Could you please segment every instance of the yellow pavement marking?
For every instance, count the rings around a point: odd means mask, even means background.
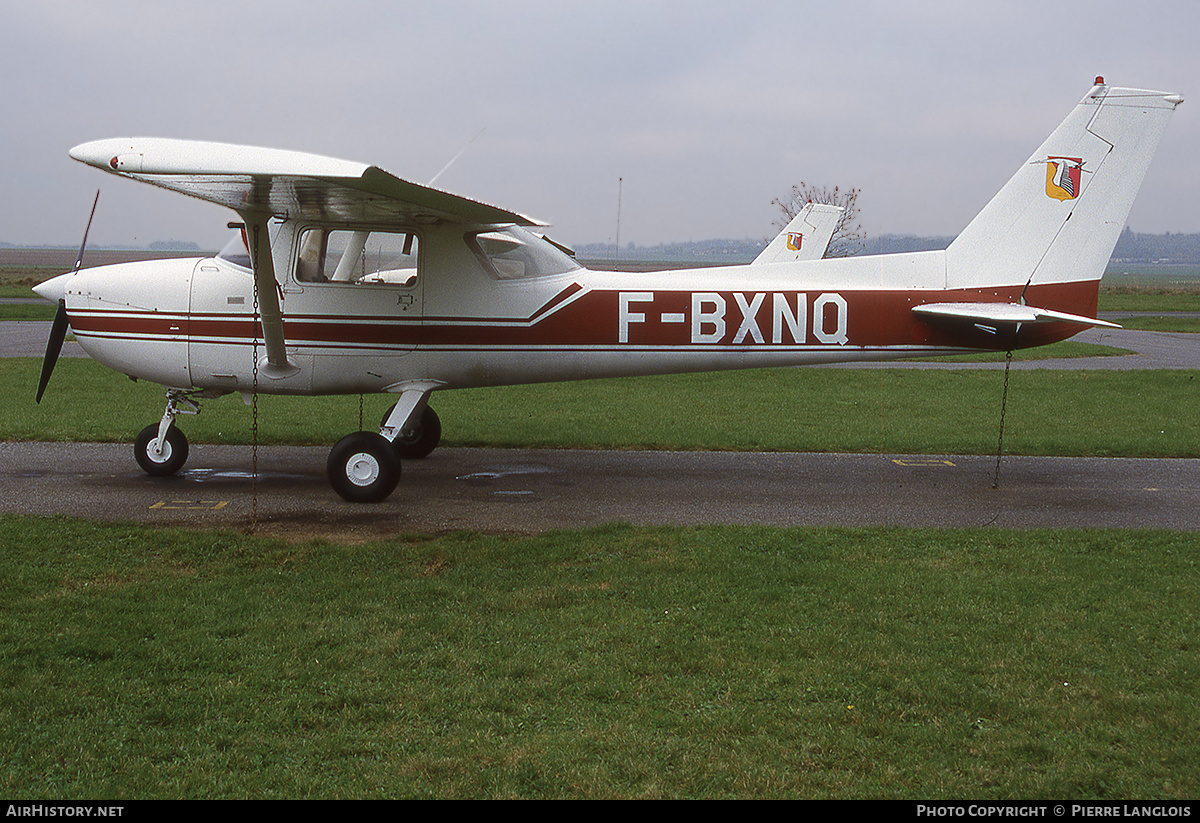
[[[173,500],[171,501],[159,501],[149,507],[151,509],[174,510],[209,510],[213,511],[221,509],[228,505],[229,501],[225,500],[216,501],[212,500]]]

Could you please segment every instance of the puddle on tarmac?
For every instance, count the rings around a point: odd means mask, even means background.
[[[507,478],[531,475],[537,475],[554,474],[555,470],[547,466],[534,464],[503,467],[459,476],[455,478],[471,486],[491,486],[495,481]],[[532,491],[509,491],[496,493],[500,494],[532,494]]]
[[[253,480],[257,476],[257,480],[276,479],[305,479],[305,475],[266,471],[259,471],[256,475],[253,471],[228,469],[222,470],[203,468],[184,470],[179,473],[181,477],[198,482],[206,482],[224,480]]]

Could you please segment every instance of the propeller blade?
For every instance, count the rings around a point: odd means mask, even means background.
[[[77,258],[72,271],[77,273],[81,268],[88,235],[96,209],[100,192],[99,188],[96,193],[91,211]]]
[[[52,325],[36,396],[36,402],[39,404],[57,361],[64,341],[69,322],[64,300],[60,300]]]

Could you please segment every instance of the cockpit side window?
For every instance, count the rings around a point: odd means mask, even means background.
[[[338,283],[410,286],[416,283],[418,272],[418,238],[413,232],[311,228],[302,232],[294,278],[301,283]]]
[[[571,257],[549,242],[518,227],[513,226],[502,230],[473,232],[465,236],[466,242],[489,274],[497,280],[508,281],[562,274],[581,268]]]
[[[307,230],[303,236],[297,258],[296,273],[296,280],[305,283],[327,282],[328,279],[324,273],[328,234],[325,230]]]

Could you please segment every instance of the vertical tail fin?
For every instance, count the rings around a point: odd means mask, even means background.
[[[1055,283],[1100,280],[1170,115],[1183,97],[1159,91],[1107,87],[1098,77],[1095,85],[1070,114],[947,249],[947,288],[1008,284]]]

